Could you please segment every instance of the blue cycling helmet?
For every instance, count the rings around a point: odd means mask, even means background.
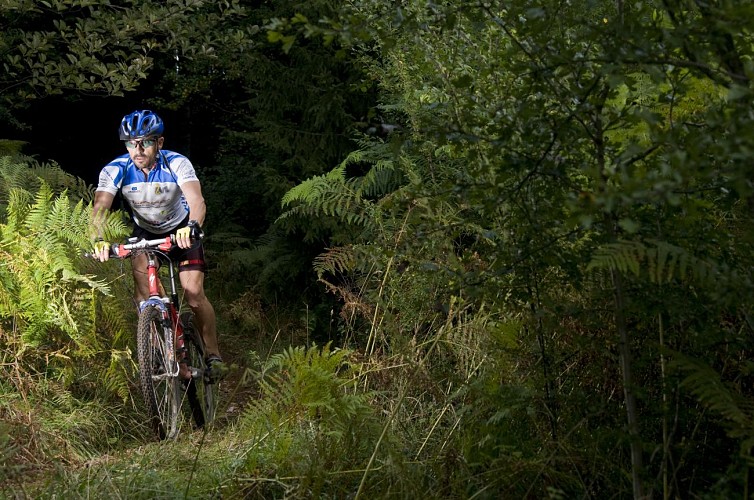
[[[163,122],[159,116],[150,110],[137,110],[127,115],[122,119],[119,131],[120,140],[128,140],[152,136],[161,136],[164,130],[164,126]]]

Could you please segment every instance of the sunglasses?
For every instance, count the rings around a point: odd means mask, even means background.
[[[125,145],[127,149],[135,149],[140,146],[144,149],[150,148],[156,144],[157,139],[143,139],[141,140],[130,140],[124,141]]]

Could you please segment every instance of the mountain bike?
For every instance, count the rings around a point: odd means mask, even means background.
[[[175,264],[168,254],[171,249],[177,246],[174,235],[151,240],[130,238],[127,243],[111,245],[110,256],[122,259],[141,253],[146,254],[149,291],[149,298],[140,303],[137,331],[137,352],[141,389],[153,429],[161,440],[177,437],[182,404],[185,396],[189,403],[191,415],[197,427],[201,428],[214,420],[217,400],[217,386],[210,373],[205,361],[205,349],[201,336],[193,325],[193,312],[180,312],[180,305],[175,280]],[[161,261],[167,263],[169,275],[170,293],[166,293],[161,281],[159,269]]]

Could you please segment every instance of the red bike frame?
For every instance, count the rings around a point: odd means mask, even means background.
[[[149,294],[149,298],[138,305],[140,312],[146,305],[154,304],[162,311],[164,320],[169,320],[174,334],[174,349],[170,349],[169,353],[178,353],[180,361],[184,361],[186,354],[183,335],[183,326],[179,314],[179,300],[176,292],[174,270],[173,265],[169,266],[171,289],[171,296],[168,300],[164,300],[166,294],[160,280],[158,271],[159,267],[154,253],[147,252],[148,263],[147,267]],[[154,247],[157,243],[156,249],[163,252],[168,252],[176,245],[169,235],[163,239],[155,240],[142,240],[133,244],[123,245],[113,245],[113,253],[122,258],[129,256],[135,249]]]

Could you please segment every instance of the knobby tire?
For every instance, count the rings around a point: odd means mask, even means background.
[[[155,306],[149,305],[140,313],[137,330],[137,351],[140,375],[140,384],[152,427],[160,439],[168,439],[176,436],[180,404],[180,382],[178,377],[167,375],[174,372],[176,368],[175,362],[169,367],[169,359],[175,360],[175,355],[169,355],[165,341],[168,335],[173,335],[172,328],[166,325],[163,319],[163,312]]]

